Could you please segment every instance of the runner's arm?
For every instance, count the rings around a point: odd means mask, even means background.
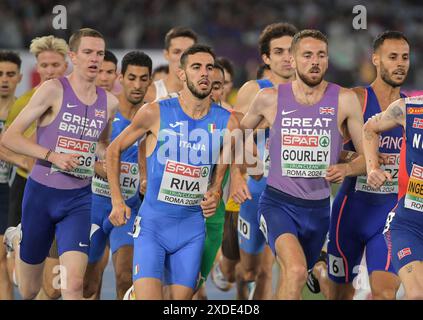
[[[342,87],[339,97],[339,111],[341,119],[341,124],[340,128],[344,138],[351,137],[352,142],[359,156],[350,162],[344,163],[340,163],[330,166],[327,171],[326,178],[327,181],[335,183],[341,183],[346,176],[355,176],[365,174],[365,162],[362,149],[362,138],[361,134],[363,122],[362,110],[359,101],[355,92],[350,89],[343,89]]]
[[[375,115],[367,121],[362,130],[363,144],[363,148],[366,161],[366,165],[368,176],[368,182],[371,186],[376,188],[381,186],[386,180],[391,178],[388,172],[384,172],[380,169],[379,156],[378,158],[379,150],[379,137],[380,133],[394,128],[401,125],[405,128],[406,111],[404,99],[400,99],[393,102],[385,111]]]
[[[134,117],[130,125],[123,130],[112,142],[108,147],[106,153],[107,176],[111,192],[112,202],[113,205],[122,205],[124,202],[120,189],[119,175],[120,177],[120,161],[121,153],[132,145],[151,129],[154,124],[160,117],[158,105],[155,103],[147,104],[140,108]]]

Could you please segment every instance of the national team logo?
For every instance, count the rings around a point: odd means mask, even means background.
[[[320,107],[319,109],[319,113],[322,115],[335,115],[335,108],[333,107]]]
[[[411,252],[411,248],[407,247],[409,248],[405,248],[401,250],[397,253],[399,260],[400,260],[405,257],[412,254]]]
[[[208,124],[208,130],[211,134],[212,133],[216,130],[216,124]]]
[[[104,118],[106,117],[106,112],[105,110],[101,110],[95,109],[95,117],[99,117]]]
[[[415,118],[413,124],[413,128],[419,129],[423,129],[423,119],[417,118]]]

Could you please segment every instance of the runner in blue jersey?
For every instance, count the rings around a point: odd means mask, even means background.
[[[394,271],[387,246],[382,233],[387,216],[397,202],[399,158],[403,135],[400,127],[384,132],[381,136],[379,146],[379,153],[384,154],[385,162],[383,169],[392,173],[393,180],[385,183],[381,188],[375,189],[368,185],[366,175],[346,178],[337,194],[332,207],[328,249],[328,273],[331,280],[330,299],[352,299],[355,291],[353,280],[360,270],[360,264],[365,250],[366,265],[369,276],[371,290],[373,299],[395,299],[400,282]],[[402,33],[395,31],[386,31],[376,37],[374,41],[372,62],[376,67],[377,73],[375,81],[369,86],[354,89],[362,105],[364,122],[376,114],[386,110],[391,103],[403,96],[400,92],[400,87],[406,79],[409,67],[409,46],[408,41]],[[344,144],[344,150],[356,151],[350,141]]]
[[[162,285],[169,285],[171,299],[191,299],[198,279],[205,236],[205,218],[214,214],[222,194],[222,183],[227,166],[227,161],[221,161],[221,148],[232,148],[221,132],[226,129],[230,131],[239,127],[237,120],[226,110],[210,101],[211,82],[208,78],[213,71],[215,57],[211,48],[201,45],[193,45],[181,55],[181,77],[184,82],[184,87],[179,97],[167,99],[144,105],[135,116],[132,122],[111,144],[107,152],[107,171],[111,191],[113,208],[109,218],[115,226],[124,225],[130,218],[131,210],[125,203],[119,187],[119,161],[121,152],[129,147],[138,139],[146,134],[147,190],[133,229],[134,245],[133,277],[136,299],[162,299]],[[234,166],[234,170],[239,175],[239,169]]]
[[[404,130],[404,141],[401,149],[399,175],[398,180],[399,184],[398,201],[396,206],[388,216],[385,227],[383,231],[391,257],[392,263],[404,286],[406,299],[419,300],[423,299],[423,181],[423,96],[403,98],[394,102],[383,112],[369,119],[363,128],[363,143],[367,167],[367,183],[373,188],[380,188],[388,181],[393,181],[392,171],[381,169],[378,159],[380,133],[402,126]]]
[[[104,271],[108,263],[109,259],[110,246],[107,244],[101,259],[102,260],[92,264],[88,263],[84,278],[84,299],[100,299],[102,284],[102,279]],[[99,73],[96,79],[96,85],[111,93],[118,75],[117,70],[118,61],[115,55],[109,50],[105,50],[104,59],[100,68]],[[97,170],[103,167],[102,163],[98,162],[95,167]]]
[[[243,288],[244,284],[255,281],[256,287],[252,299],[272,299],[272,268],[274,260],[273,255],[269,247],[265,246],[266,242],[262,233],[257,219],[258,203],[261,194],[265,189],[269,166],[268,140],[269,136],[269,123],[264,123],[259,126],[264,132],[264,137],[257,134],[256,138],[259,154],[263,162],[264,172],[263,177],[258,181],[251,177],[248,178],[248,186],[253,198],[243,203],[239,212],[238,229],[238,234],[240,253],[240,262],[237,266],[236,275],[239,288]],[[281,84],[290,82],[295,79],[295,71],[291,65],[292,56],[290,51],[292,39],[297,30],[293,25],[286,23],[276,23],[267,26],[260,35],[259,44],[259,50],[264,63],[269,66],[270,72],[269,78],[248,81],[241,88],[238,94],[235,109],[245,114],[257,93],[264,88],[270,88]],[[242,289],[237,295],[243,299],[247,299]]]
[[[102,35],[96,30],[85,28],[74,33],[69,40],[69,55],[73,65],[73,72],[67,77],[49,80],[42,84],[26,106],[9,128],[2,142],[12,151],[38,159],[27,182],[22,207],[22,229],[17,228],[10,231],[7,240],[8,247],[16,251],[16,270],[21,296],[25,299],[32,299],[40,291],[44,261],[50,249],[54,236],[56,236],[60,263],[65,271],[60,276],[61,291],[63,299],[83,299],[83,280],[88,258],[90,227],[91,195],[91,178],[94,173],[95,156],[103,159],[110,132],[111,122],[117,107],[117,100],[114,96],[95,86],[95,80],[104,57],[105,43]],[[24,137],[22,133],[35,121],[37,121],[37,143]]]
[[[101,259],[104,253],[107,243],[109,239],[115,273],[117,299],[121,300],[125,292],[132,284],[132,263],[133,249],[132,226],[142,200],[139,195],[138,140],[132,145],[121,154],[121,176],[120,185],[126,203],[131,209],[132,214],[128,223],[121,227],[114,228],[108,219],[112,207],[109,187],[105,173],[100,166],[97,174],[93,177],[92,188],[93,193],[91,215],[91,239],[88,270],[101,263]],[[122,93],[118,96],[119,102],[119,109],[113,121],[111,140],[113,140],[130,124],[132,119],[141,106],[147,89],[151,82],[151,76],[152,62],[149,56],[142,52],[133,51],[123,56],[121,73],[119,79],[122,86]],[[101,273],[93,275],[98,277],[94,284],[94,288],[101,283]],[[92,281],[92,275],[87,272],[85,278],[88,283]]]

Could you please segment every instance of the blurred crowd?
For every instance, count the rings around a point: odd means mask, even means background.
[[[50,0],[0,0],[0,48],[26,49],[33,37],[51,34],[67,39],[73,31],[85,26],[96,28],[104,34],[109,48],[142,49],[162,49],[164,36],[172,26],[180,25],[192,28],[200,35],[201,42],[213,45],[218,55],[226,56],[234,62],[237,72],[234,84],[238,85],[249,78],[254,78],[257,66],[260,61],[257,50],[257,41],[261,30],[269,23],[285,21],[295,24],[299,28],[317,28],[328,35],[330,44],[330,67],[327,78],[346,86],[361,85],[372,80],[374,73],[370,60],[372,39],[379,33],[387,29],[402,30],[410,40],[412,50],[410,74],[404,88],[412,89],[423,87],[423,3],[419,1],[387,0],[362,1],[348,0],[259,0],[123,0],[115,1],[93,0],[63,0],[59,3],[66,7],[68,16],[67,23],[67,30],[53,30],[52,25],[53,16],[52,9],[59,2]],[[355,15],[352,11],[353,7],[360,4],[367,8],[367,30],[354,30],[352,23]]]

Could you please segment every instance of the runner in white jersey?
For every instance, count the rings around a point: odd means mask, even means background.
[[[69,56],[73,64],[73,70],[70,76],[46,81],[32,97],[27,106],[7,131],[1,142],[12,151],[30,156],[38,159],[27,183],[23,202],[22,231],[17,228],[10,231],[7,237],[7,247],[16,251],[16,268],[20,293],[24,299],[33,299],[39,291],[42,283],[42,273],[45,260],[54,237],[56,235],[61,266],[64,272],[61,277],[61,291],[63,299],[83,299],[83,279],[87,263],[87,255],[89,247],[91,193],[90,183],[94,170],[94,157],[103,158],[110,131],[111,123],[117,108],[118,101],[114,96],[95,86],[95,80],[104,56],[105,44],[103,36],[96,30],[85,28],[79,30],[72,35],[69,42],[70,51]],[[24,137],[23,132],[35,121],[37,121],[37,144]]]
[[[4,125],[10,109],[15,101],[15,90],[22,77],[20,73],[21,59],[16,53],[7,51],[0,51],[0,139],[4,130]],[[9,191],[9,182],[11,166],[9,163],[0,159],[0,300],[9,300],[13,299],[13,287],[12,282],[8,275],[7,268],[6,249],[3,244],[3,236],[7,227],[8,219]],[[5,154],[1,151],[1,155]]]
[[[169,71],[165,79],[156,81],[150,87],[145,97],[145,102],[151,102],[165,97],[172,96],[172,94],[181,91],[183,87],[183,81],[180,79],[178,74],[180,70],[179,65],[181,55],[185,50],[197,42],[197,36],[195,32],[188,28],[180,27],[175,27],[168,31],[165,37],[165,48],[163,52],[165,58],[168,62],[169,66]]]

